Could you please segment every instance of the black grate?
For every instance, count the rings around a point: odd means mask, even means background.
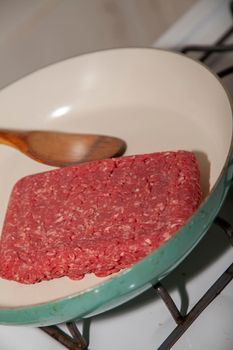
[[[177,324],[177,326],[158,349],[159,350],[170,350],[177,341],[205,309],[221,292],[230,282],[233,278],[233,262],[228,268],[207,291],[191,310],[189,313],[184,316],[181,315],[174,302],[165,288],[161,284],[154,286],[157,292],[164,302],[171,314],[173,318]],[[217,216],[215,222],[226,234],[232,246],[233,246],[233,230],[231,225],[223,219]]]
[[[70,335],[69,335],[61,330],[58,326],[53,326],[41,327],[40,329],[56,340],[66,348],[70,350],[86,350],[88,347],[88,343],[78,329],[76,323],[74,322],[67,322],[66,325],[70,333]]]
[[[233,26],[231,26],[214,44],[209,46],[203,45],[189,45],[182,48],[181,51],[182,53],[186,54],[189,52],[199,52],[203,54],[198,59],[202,62],[206,62],[206,61],[212,54],[217,53],[221,53],[233,51],[233,45],[231,44],[229,45],[223,44],[232,36],[233,32]],[[231,1],[229,5],[229,8],[232,16],[233,18],[233,1]]]

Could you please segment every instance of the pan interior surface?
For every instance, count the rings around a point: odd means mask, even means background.
[[[127,154],[137,154],[184,149],[195,152],[201,169],[202,189],[206,198],[218,179],[224,166],[231,146],[232,130],[232,114],[230,104],[226,93],[220,82],[203,66],[181,55],[153,49],[117,49],[85,55],[62,62],[38,71],[6,88],[0,92],[1,118],[3,128],[48,129],[75,132],[107,134],[122,138],[128,143]],[[113,277],[99,278],[89,275],[79,282],[63,278],[31,285],[25,285],[10,281],[0,279],[0,308],[13,308],[49,302],[85,291]],[[14,150],[4,146],[1,149],[0,164],[1,168],[0,181],[1,188],[0,217],[1,228],[3,221],[9,196],[14,183],[23,176],[52,168],[37,163]]]

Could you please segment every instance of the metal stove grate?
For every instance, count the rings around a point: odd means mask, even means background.
[[[160,346],[157,350],[168,350],[172,348],[172,347],[182,335],[186,331],[202,312],[221,292],[233,278],[233,262],[228,268],[217,280],[194,306],[189,313],[184,316],[181,315],[174,302],[167,291],[163,285],[159,284],[154,287],[158,294],[162,299],[170,312],[173,318],[177,324],[177,326]],[[233,246],[233,229],[231,225],[223,219],[217,216],[215,222],[227,235],[232,246]]]
[[[78,329],[78,328],[75,322],[67,322],[66,325],[71,335],[69,335],[64,332],[57,326],[53,326],[41,327],[40,329],[56,340],[70,350],[86,350],[88,347],[88,343]]]

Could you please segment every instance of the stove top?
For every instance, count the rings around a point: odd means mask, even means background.
[[[233,209],[233,188],[231,188],[219,216],[208,232],[199,244],[185,260],[181,265],[180,265],[162,281],[162,285],[157,285],[134,299],[112,310],[83,321],[79,321],[75,324],[59,325],[59,328],[67,334],[73,334],[77,339],[81,339],[79,331],[83,334],[89,350],[148,349],[156,349],[161,350],[170,349],[174,342],[188,326],[192,324],[172,348],[176,350],[199,349],[210,348],[214,350],[232,350],[233,344],[232,324],[233,318],[233,283],[229,283],[232,277],[233,271],[232,265],[233,257],[231,224],[233,225],[232,213]],[[167,48],[181,51],[190,56],[203,61],[215,72],[223,72],[233,63],[233,31],[232,2],[225,0],[204,0],[199,2],[180,20],[161,37],[153,46]],[[56,337],[61,337],[56,328],[43,328],[44,332],[37,328],[26,327],[0,326],[0,335],[1,349],[5,350],[20,349],[28,350],[32,348],[53,350],[64,349],[63,345],[47,335],[49,333]],[[232,67],[222,79],[229,92],[233,97],[233,81],[231,73]],[[85,348],[85,344],[76,343],[67,338],[67,348],[72,349]],[[191,323],[199,313],[220,291],[221,293],[201,314],[196,321]],[[207,296],[202,298],[207,291]]]

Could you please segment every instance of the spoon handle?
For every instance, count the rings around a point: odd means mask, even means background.
[[[24,139],[24,138],[26,135],[26,133],[16,130],[0,129],[0,144],[2,144],[10,146],[21,150],[25,150],[26,146]]]

